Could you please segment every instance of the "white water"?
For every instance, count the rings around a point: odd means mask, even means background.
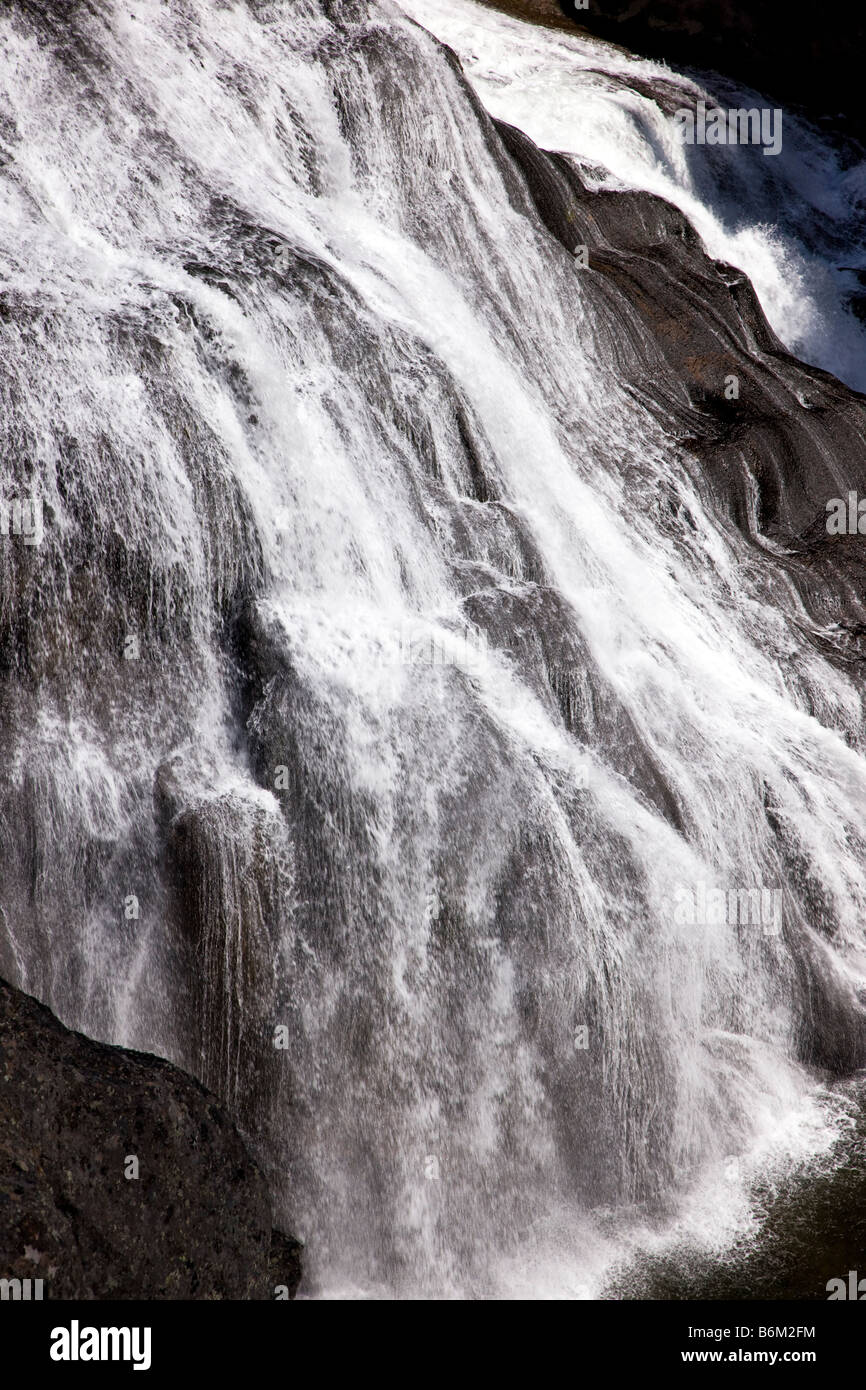
[[[237,1107],[264,1076],[267,1114],[243,1113],[275,1186],[279,1223],[307,1238],[311,1287],[329,1295],[591,1296],[622,1251],[681,1232],[713,1244],[745,1218],[743,1180],[721,1179],[731,1154],[765,1165],[828,1144],[834,1125],[797,1053],[804,1028],[797,962],[820,960],[827,995],[847,1007],[863,983],[865,772],[860,691],[803,643],[758,583],[754,554],[702,504],[668,435],[629,395],[599,347],[606,310],[512,189],[456,76],[433,41],[386,4],[348,6],[339,43],[315,1],[257,6],[103,0],[74,47],[102,55],[71,72],[13,9],[0,23],[0,88],[16,127],[5,128],[0,193],[0,290],[15,316],[2,322],[8,495],[34,481],[53,513],[32,571],[6,543],[7,573],[31,603],[18,635],[22,680],[9,683],[3,794],[3,971],[78,1027],[194,1066]],[[165,845],[153,813],[153,779],[169,758],[177,762],[176,803],[208,848],[199,972],[226,938],[225,1020],[216,1023],[223,978],[205,982],[209,1022],[197,1051]],[[785,936],[679,924],[670,907],[675,885],[698,882],[783,888]],[[255,630],[267,669],[242,717],[232,624]],[[399,655],[421,629],[445,656],[433,667]],[[688,831],[661,814],[649,766],[659,767]],[[803,869],[795,878],[764,812],[768,799]],[[568,690],[583,733],[571,731],[552,692],[554,675]],[[689,511],[662,519],[653,501],[664,487]],[[677,1213],[651,1235],[649,1210],[660,1197]],[[130,629],[142,634],[140,667],[120,655]],[[287,1022],[292,1046],[275,1055],[269,1033]],[[127,893],[141,898],[141,919],[123,922]],[[245,975],[244,950],[274,957]]]

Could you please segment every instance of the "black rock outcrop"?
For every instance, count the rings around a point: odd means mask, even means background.
[[[265,1181],[232,1122],[209,1091],[165,1060],[96,1042],[66,1028],[39,1002],[0,980],[0,1278],[42,1280],[44,1299],[264,1299],[293,1296],[300,1280],[299,1243],[271,1229],[271,1205]]]

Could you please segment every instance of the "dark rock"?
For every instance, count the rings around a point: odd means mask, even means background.
[[[0,1278],[43,1279],[46,1299],[269,1299],[277,1283],[287,1285],[293,1298],[300,1279],[300,1246],[290,1238],[271,1230],[271,1205],[265,1182],[232,1121],[202,1086],[165,1060],[93,1041],[64,1027],[44,1006],[0,980]],[[133,1154],[138,1159],[138,1178],[126,1177]]]

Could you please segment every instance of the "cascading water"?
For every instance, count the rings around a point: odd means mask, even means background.
[[[614,277],[582,271],[540,214],[531,153],[486,115],[445,49],[385,0],[100,0],[63,7],[15,0],[0,18],[0,320],[2,335],[3,497],[42,501],[42,544],[2,540],[2,973],[90,1035],[160,1052],[200,1075],[238,1114],[272,1183],[277,1223],[306,1237],[309,1289],[327,1295],[593,1294],[621,1252],[686,1228],[694,1240],[716,1239],[742,1217],[743,1187],[722,1176],[731,1156],[764,1164],[826,1145],[835,1130],[819,1082],[864,1062],[865,761],[861,686],[832,647],[842,599],[803,591],[762,529],[761,482],[727,511],[690,448],[700,412]],[[767,891],[780,912],[772,922],[696,924],[676,907],[680,889],[701,884]],[[779,346],[749,327],[737,352],[773,372],[779,410],[839,389],[788,366]],[[816,407],[813,442],[828,477],[863,464],[866,414],[846,392],[846,459],[835,462]],[[799,497],[775,511],[791,532]],[[688,234],[672,224],[658,235],[689,247]]]

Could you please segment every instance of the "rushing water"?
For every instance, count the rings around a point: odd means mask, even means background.
[[[40,1],[7,5],[0,20],[0,310],[4,496],[44,499],[43,543],[2,540],[2,973],[92,1035],[160,1052],[197,1072],[233,1106],[272,1180],[278,1224],[306,1238],[310,1291],[342,1295],[592,1295],[623,1250],[679,1232],[712,1243],[742,1220],[747,1174],[831,1141],[813,1062],[862,1063],[865,766],[861,688],[803,637],[795,595],[705,495],[666,421],[627,385],[616,305],[545,230],[496,131],[443,49],[395,7],[375,0],[218,3],[214,0],[98,0],[58,18]],[[765,888],[780,905],[779,922],[694,924],[678,907],[678,888],[698,884]],[[677,394],[658,362],[660,400]]]

